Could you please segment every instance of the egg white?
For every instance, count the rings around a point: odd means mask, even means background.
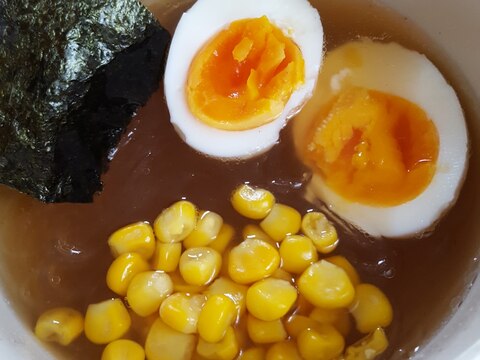
[[[405,48],[395,43],[380,43],[365,39],[343,45],[326,56],[315,94],[299,116],[294,121],[294,136],[297,149],[303,146],[308,126],[314,119],[319,108],[345,87],[356,86],[392,94],[408,100],[423,109],[436,126],[439,138],[439,151],[436,170],[431,182],[423,192],[411,201],[395,206],[385,207],[369,206],[347,200],[327,186],[320,174],[315,174],[310,184],[310,190],[320,199],[326,203],[329,209],[354,226],[375,237],[403,238],[419,235],[431,228],[456,200],[466,172],[468,152],[468,136],[463,112],[456,93],[444,78],[438,69],[423,55]]]
[[[164,85],[166,98],[172,122],[177,131],[187,144],[196,150],[213,157],[222,158],[247,158],[268,150],[278,141],[280,131],[290,117],[297,113],[313,92],[323,57],[323,29],[318,12],[305,0],[198,0],[182,17],[176,29],[172,42],[166,66]],[[293,93],[280,116],[272,122],[254,129],[239,131],[231,131],[216,129],[200,121],[190,112],[185,91],[190,65],[198,51],[219,32],[228,27],[231,22],[242,19],[265,16],[294,41],[301,50],[305,63],[305,83]]]

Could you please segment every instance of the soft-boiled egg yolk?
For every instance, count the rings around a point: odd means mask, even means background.
[[[255,128],[270,122],[281,114],[293,92],[304,83],[305,76],[304,61],[299,47],[277,27],[270,22],[267,16],[258,18],[244,19],[232,22],[229,27],[219,33],[197,53],[190,67],[186,91],[190,111],[200,120],[208,125],[218,129],[237,131]]]
[[[436,165],[439,149],[439,140],[436,127],[423,110],[415,104],[400,97],[381,92],[357,87],[353,87],[343,91],[322,110],[313,125],[314,129],[310,132],[311,138],[306,141],[306,157],[321,174],[328,186],[346,199],[364,204],[380,206],[391,206],[404,203],[418,196],[430,183],[435,173]]]
[[[208,156],[228,160],[247,159],[265,152],[278,143],[280,132],[291,118],[298,113],[312,96],[323,59],[323,29],[318,11],[306,0],[243,0],[239,1],[213,0],[197,0],[191,8],[183,14],[176,28],[169,51],[164,77],[165,95],[170,115],[170,121],[179,135],[191,148]]]
[[[374,237],[407,238],[428,232],[455,202],[464,179],[468,156],[468,135],[461,106],[455,92],[437,68],[423,55],[394,43],[386,43],[362,39],[343,44],[327,54],[313,96],[293,121],[294,142],[299,156],[313,173],[305,194],[307,200],[316,203],[320,200],[331,212],[362,231]]]

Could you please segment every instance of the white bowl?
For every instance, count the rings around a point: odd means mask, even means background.
[[[480,115],[480,48],[478,38],[480,31],[480,0],[464,0],[460,1],[444,0],[382,0],[389,6],[410,19],[426,32],[445,52],[455,67],[459,69],[460,75],[467,79],[467,86],[472,88],[467,90],[467,101],[471,103],[476,113]],[[468,293],[461,306],[427,344],[416,353],[414,359],[449,360],[475,360],[480,359],[480,300],[480,283],[476,282]],[[24,359],[47,360],[52,358],[42,345],[32,336],[31,329],[26,329],[13,312],[7,299],[0,292],[0,359]],[[480,123],[470,124],[473,143],[479,143]],[[480,223],[473,236],[480,240]],[[475,206],[476,212],[480,213],[480,201],[477,197]],[[153,0],[144,0],[145,4]]]
[[[476,114],[480,114],[480,49],[478,39],[480,32],[480,2],[476,0],[453,1],[447,0],[383,0],[389,6],[410,19],[429,35],[445,52],[454,66],[458,68],[461,76],[467,79],[466,86],[467,99]],[[416,354],[415,359],[447,360],[480,360],[480,284],[477,280],[467,294],[459,308],[445,324],[427,344]],[[475,147],[479,140],[480,122],[469,123],[471,140]],[[480,241],[480,223],[478,223],[473,236]],[[480,206],[477,196],[475,208],[477,214]],[[472,254],[473,259],[477,254]]]

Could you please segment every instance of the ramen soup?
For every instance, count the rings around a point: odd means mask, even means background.
[[[373,85],[356,83],[347,90],[339,90],[327,101],[317,92],[298,115],[290,119],[273,146],[266,144],[258,155],[225,159],[215,147],[203,146],[201,142],[217,142],[214,137],[195,139],[173,118],[179,114],[168,85],[162,87],[132,121],[113,157],[108,172],[103,176],[104,189],[91,204],[44,204],[3,186],[0,190],[2,240],[0,251],[1,280],[10,302],[26,325],[46,340],[53,340],[49,328],[41,328],[41,315],[54,308],[70,308],[70,333],[75,339],[67,346],[45,343],[59,359],[100,359],[106,344],[119,338],[135,340],[142,347],[119,343],[104,357],[111,360],[123,345],[142,355],[145,344],[148,359],[184,359],[181,354],[199,359],[258,358],[301,358],[328,358],[367,359],[368,350],[377,359],[406,359],[414,355],[459,306],[465,291],[472,284],[477,240],[469,235],[475,222],[472,206],[478,195],[478,161],[472,161],[457,202],[455,187],[444,203],[421,204],[414,209],[415,218],[426,219],[426,226],[412,225],[411,210],[397,211],[395,218],[383,219],[393,206],[399,207],[431,188],[443,154],[444,137],[442,125],[427,117],[419,102],[377,89]],[[323,60],[301,55],[310,42],[291,43],[287,36],[282,40],[291,64],[297,64],[298,78],[290,77],[290,95],[308,85],[310,65],[315,79],[322,60],[318,87],[346,82],[341,78],[321,78],[335,67],[335,56],[362,63],[370,51],[388,51],[372,58],[401,58],[400,65],[411,62],[432,69],[411,54],[424,53],[455,89],[469,125],[478,120],[470,108],[468,90],[453,65],[410,21],[368,0],[316,0],[310,2],[318,11],[323,29],[325,54]],[[416,180],[407,168],[409,185],[377,182],[380,173],[366,172],[360,180],[377,185],[382,196],[371,196],[350,180],[353,167],[359,174],[378,153],[368,143],[375,140],[375,129],[386,125],[380,120],[374,125],[357,120],[347,112],[396,111],[421,114],[411,128],[420,128],[428,147],[409,152],[409,160],[426,165]],[[182,13],[191,7],[191,1],[143,0],[173,35]],[[244,131],[240,114],[237,122],[218,125],[215,110],[202,106],[193,86],[190,107],[208,126],[236,128],[216,131]],[[248,26],[280,36],[271,17],[256,16],[230,26],[226,38]],[[144,283],[155,282],[154,299],[146,305],[149,296],[128,287],[127,281],[136,273],[144,273]],[[234,58],[244,61],[258,40],[236,38]],[[272,123],[268,109],[261,110],[247,128]],[[338,131],[354,134],[341,145],[328,137]],[[373,215],[383,226],[362,220],[369,208],[384,209]],[[141,245],[125,245],[128,231],[136,231]],[[108,311],[117,315],[108,335],[103,330]],[[414,140],[399,126],[394,134],[405,134],[404,155]],[[379,151],[388,158],[396,158],[386,139]],[[328,195],[328,186],[342,196],[341,204]],[[461,185],[468,161],[458,170],[457,185]],[[308,135],[298,138],[300,122],[307,124]],[[287,101],[278,94],[275,104],[288,107]],[[302,106],[312,93],[307,90],[299,98]],[[318,126],[319,111],[330,121]],[[457,157],[467,159],[466,142],[457,146],[466,151]],[[168,62],[165,81],[175,78],[169,74],[172,59]],[[455,202],[451,210],[435,225],[438,217]],[[363,204],[357,213],[349,207],[352,203]],[[170,58],[179,49],[174,37]],[[399,86],[416,92],[421,85]],[[448,186],[432,190],[440,196]],[[136,277],[137,288],[142,288],[142,277]],[[182,235],[174,225],[192,233]],[[451,120],[463,124],[463,117]],[[157,347],[163,354],[152,354]],[[469,152],[475,154],[474,141]],[[197,215],[196,209],[209,211]]]

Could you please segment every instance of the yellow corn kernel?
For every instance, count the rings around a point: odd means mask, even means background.
[[[149,265],[147,261],[142,258],[138,253],[126,253],[121,255],[112,262],[107,272],[106,281],[107,285],[112,291],[121,296],[125,296],[129,285],[134,276],[142,272],[149,270]]]
[[[287,235],[294,235],[300,230],[301,222],[301,215],[297,210],[289,206],[281,204],[275,204],[268,215],[260,224],[261,228],[274,240],[278,242],[282,241]]]
[[[265,360],[266,350],[262,347],[253,347],[243,351],[238,360]]]
[[[221,254],[223,254],[230,244],[233,239],[235,235],[235,231],[233,227],[229,224],[223,223],[223,224],[217,236],[208,246],[213,249],[217,251]]]
[[[198,332],[201,338],[207,342],[214,343],[221,341],[225,335],[226,331],[234,322],[237,316],[237,310],[233,301],[229,298],[223,295],[219,295],[215,294],[208,297],[200,313],[198,320]]]
[[[318,260],[318,253],[311,239],[305,236],[297,235],[289,235],[281,243],[279,251],[282,261],[282,268],[291,273],[300,274],[310,265]]]
[[[373,332],[376,328],[389,326],[393,318],[393,311],[390,302],[384,293],[380,289],[373,285],[369,284],[359,284],[355,290],[355,298],[350,307],[350,311],[355,319],[357,330],[362,333],[368,333]]]
[[[179,269],[182,276],[186,283],[198,286],[207,285],[213,281],[218,275],[221,269],[222,257],[217,251],[207,247],[200,247],[198,248],[192,248],[185,251],[180,258]]]
[[[267,277],[274,273],[279,268],[280,262],[280,256],[276,248],[262,240],[254,239],[246,239],[230,251],[228,262],[228,272],[232,280],[240,284],[249,284]]]
[[[246,297],[246,305],[248,310],[252,315],[261,320],[268,321],[279,319],[287,313],[295,302],[297,298],[297,289],[287,281],[273,278],[269,278],[260,281],[254,284],[248,289]]]
[[[163,322],[175,330],[187,334],[192,334],[197,333],[197,329],[198,319],[202,308],[205,302],[205,296],[201,295],[189,295],[182,293],[175,293],[164,300],[161,305],[159,310],[160,316]]]
[[[169,274],[173,283],[173,287],[174,293],[186,293],[191,295],[203,293],[207,288],[207,286],[199,286],[193,285],[186,283],[179,271],[178,270],[170,274],[169,272]]]
[[[319,323],[311,318],[306,316],[294,314],[289,317],[285,322],[285,328],[289,336],[296,339],[301,332],[306,329],[314,329],[319,326]]]
[[[298,288],[300,293],[311,303],[316,306],[329,309],[336,308],[346,307],[351,304],[354,298],[355,292],[354,288],[346,272],[341,268],[324,260],[322,260],[309,266],[300,277],[298,280]]]
[[[73,342],[83,332],[84,326],[83,316],[76,310],[68,308],[54,308],[43,313],[37,320],[35,328],[35,334],[40,340],[50,342],[55,342],[60,344],[66,346]]]
[[[171,243],[183,241],[195,228],[197,221],[197,211],[194,205],[190,202],[183,200],[175,203],[163,211],[156,219],[154,223],[154,230],[158,240],[164,243]]]
[[[278,279],[285,280],[289,282],[293,283],[293,276],[288,272],[281,268],[279,268],[270,276],[273,278]]]
[[[310,318],[311,318],[323,324],[328,324],[333,326],[345,337],[349,334],[351,329],[351,325],[350,314],[346,308],[332,309],[325,309],[316,307],[310,314]]]
[[[214,343],[206,342],[201,336],[198,342],[197,349],[197,353],[206,359],[213,360],[231,360],[235,359],[239,351],[239,345],[235,333],[234,329],[232,327],[228,327],[226,331],[225,335],[221,341]]]
[[[258,319],[250,314],[248,314],[247,319],[247,330],[250,338],[254,343],[261,344],[265,344],[277,342],[285,340],[287,338],[287,334],[281,319],[270,321],[265,321]]]
[[[223,220],[221,216],[214,212],[209,211],[205,211],[200,214],[197,223],[196,228],[187,236],[183,242],[183,246],[187,249],[197,247],[203,247],[208,245],[215,240],[218,235],[223,224]]]
[[[157,319],[150,329],[145,345],[145,351],[148,360],[190,360],[195,350],[196,336],[182,333],[173,329],[164,323],[161,319]]]
[[[131,281],[127,291],[127,301],[133,311],[139,315],[146,317],[158,311],[161,304],[164,299],[173,292],[173,284],[169,275],[159,271],[148,271],[136,275]]]
[[[248,224],[243,228],[242,233],[242,238],[245,239],[255,239],[262,240],[266,242],[275,247],[279,244],[275,241],[260,228],[259,226],[251,224]]]
[[[236,320],[239,320],[245,311],[246,307],[245,301],[246,293],[248,289],[246,286],[238,284],[232,281],[225,277],[222,277],[215,280],[208,288],[205,292],[206,296],[217,295],[224,295],[234,302],[236,308],[237,316]]]
[[[147,260],[151,258],[154,252],[155,246],[155,238],[152,227],[147,222],[140,222],[123,227],[116,231],[109,237],[108,241],[112,254],[115,258],[123,254],[132,252],[137,253]]]
[[[351,281],[353,286],[356,287],[359,283],[360,285],[360,277],[358,273],[354,267],[345,257],[341,256],[334,256],[323,259],[338,266],[345,270]]]
[[[153,258],[152,265],[154,269],[166,272],[173,272],[177,269],[182,251],[182,243],[162,243],[158,242],[156,246],[155,252]]]
[[[245,184],[240,186],[233,192],[231,200],[232,205],[238,213],[248,218],[258,220],[265,218],[268,215],[275,203],[275,198],[273,194],[265,189],[253,187],[249,185]]]
[[[297,342],[299,352],[305,360],[331,360],[341,355],[344,349],[345,343],[344,339],[340,333],[333,327],[329,325],[321,325],[313,329],[305,329],[298,335]]]
[[[302,220],[302,232],[311,239],[319,252],[326,254],[331,252],[338,246],[338,236],[335,227],[331,224],[323,213],[317,212],[310,212],[305,215]]]
[[[135,342],[130,340],[121,339],[112,342],[106,346],[102,354],[101,360],[145,360],[145,352],[142,346]]]
[[[120,299],[110,299],[99,303],[89,305],[86,312],[85,319],[85,335],[90,341],[96,344],[107,344],[122,337],[129,329],[131,324],[131,319],[127,309]]]
[[[298,351],[297,347],[295,343],[291,341],[283,341],[272,345],[268,350],[266,354],[265,360],[303,360],[301,356]]]
[[[383,329],[381,328],[377,328],[370,334],[365,337],[354,344],[348,347],[345,352],[345,360],[372,360],[378,356],[386,350],[388,346],[388,340]]]

